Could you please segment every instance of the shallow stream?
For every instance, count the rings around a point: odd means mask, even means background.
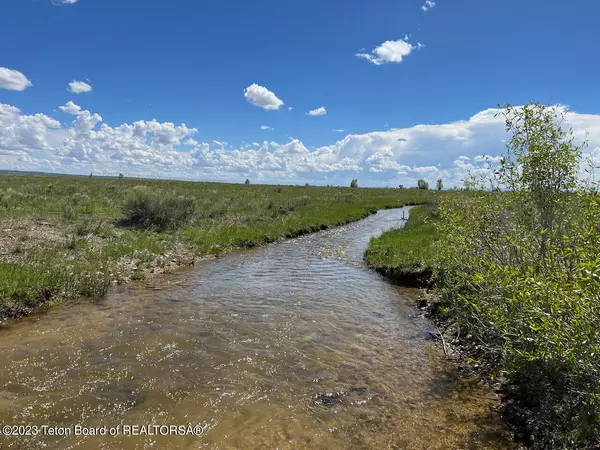
[[[401,224],[409,208],[383,211],[357,223],[252,250],[232,253],[220,259],[201,262],[192,269],[162,276],[146,284],[134,284],[116,289],[103,301],[65,305],[19,321],[0,330],[0,424],[46,425],[71,428],[76,424],[89,427],[145,424],[202,426],[202,435],[168,436],[46,436],[0,437],[0,448],[56,448],[60,449],[207,448],[321,448],[325,449],[376,448],[424,449],[429,448],[508,448],[501,422],[491,408],[497,403],[490,391],[473,381],[460,379],[430,335],[431,327],[414,306],[418,291],[396,287],[362,264],[362,256],[370,238]]]

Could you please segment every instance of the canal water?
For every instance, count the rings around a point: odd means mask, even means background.
[[[474,381],[460,378],[431,337],[431,327],[414,306],[417,290],[397,287],[363,265],[362,256],[370,238],[402,224],[409,208],[382,211],[360,222],[251,250],[232,253],[220,259],[203,261],[194,268],[154,278],[151,283],[121,286],[100,302],[81,301],[31,316],[0,329],[0,424],[39,426],[37,435],[0,437],[0,448],[114,449],[175,448],[305,449],[399,448],[403,449],[508,448],[504,429],[493,407],[497,402],[492,393]],[[96,429],[139,426],[135,436],[75,436],[74,425]],[[188,426],[196,428],[167,436],[155,426]],[[50,436],[50,431],[72,435]]]

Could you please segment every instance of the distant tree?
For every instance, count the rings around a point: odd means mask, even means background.
[[[399,187],[400,189],[404,189],[404,185],[402,184],[400,184]]]
[[[443,188],[443,182],[442,178],[438,178],[436,185],[437,190],[442,190]]]
[[[353,188],[357,188],[358,186],[358,181],[357,179],[353,179],[351,182],[350,187]]]
[[[124,174],[123,173],[119,173],[119,179],[123,179],[124,178]]]
[[[310,187],[310,185],[311,184],[307,183],[306,182],[305,187]]]
[[[427,190],[429,189],[429,185],[427,181],[423,179],[419,179],[417,185],[418,189]]]
[[[244,184],[247,185],[249,185],[250,184],[250,180],[248,179],[246,179]]]
[[[93,177],[93,173],[90,173],[89,178],[92,178]]]

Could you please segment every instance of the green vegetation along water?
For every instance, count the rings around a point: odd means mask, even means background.
[[[361,219],[379,209],[424,202],[444,195],[431,191],[396,189],[379,189],[249,185],[190,182],[10,175],[0,178],[0,319],[29,313],[38,305],[65,298],[82,297],[102,298],[113,284],[146,277],[151,273],[170,271],[176,266],[193,264],[197,258],[222,254],[236,247],[252,247]]]
[[[415,206],[410,210],[410,216],[406,217],[406,224],[400,228],[396,228],[388,231],[379,236],[372,238],[364,255],[365,262],[370,266],[387,277],[403,285],[411,285],[424,286],[431,282],[435,261],[435,257],[437,250],[434,244],[439,237],[436,226],[438,220],[437,209],[437,204],[432,202],[427,204]]]
[[[507,106],[504,111],[507,131],[511,132],[506,154],[487,170],[464,181],[467,191],[443,198],[430,215],[425,207],[419,207],[405,228],[387,233],[372,241],[366,256],[369,262],[391,276],[408,273],[421,266],[434,268],[436,295],[430,309],[447,340],[459,348],[464,360],[484,378],[503,387],[503,415],[517,431],[515,438],[536,449],[597,449],[600,441],[600,271],[600,184],[594,180],[595,166],[584,157],[583,148],[587,145],[570,130],[563,129],[565,114],[562,109],[533,103],[524,107]]]
[[[255,249],[237,250],[219,259],[199,262],[194,268],[157,276],[144,284],[135,282],[112,290],[105,299],[55,308],[45,314],[34,314],[0,329],[0,423],[92,427],[144,424],[200,424],[206,429],[202,436],[75,437],[39,436],[0,438],[1,448],[48,448],[107,449],[176,448],[385,449],[512,448],[495,407],[498,398],[474,380],[460,378],[430,336],[431,328],[412,305],[419,290],[399,288],[365,266],[361,258],[370,238],[400,224],[406,210],[383,210],[359,222]]]

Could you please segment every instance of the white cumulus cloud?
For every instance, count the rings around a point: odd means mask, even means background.
[[[312,110],[307,113],[307,115],[312,116],[322,116],[327,114],[326,108],[323,106],[316,109]]]
[[[255,83],[244,89],[244,95],[247,101],[266,110],[277,110],[285,103],[280,99],[272,92],[266,88]]]
[[[31,149],[48,149],[55,148],[60,142],[62,136],[55,134],[51,136],[51,131],[57,130],[61,127],[60,123],[56,120],[43,114],[27,115],[23,115],[19,109],[13,106],[5,104],[0,104],[0,151],[9,152]]]
[[[69,92],[77,94],[83,93],[87,93],[92,91],[92,87],[90,84],[80,81],[73,80],[73,81],[69,83],[69,87],[67,89]]]
[[[419,167],[413,167],[412,171],[419,173],[425,173],[434,172],[438,170],[439,169],[435,166],[421,166]]]
[[[65,104],[66,105],[60,106],[59,105],[59,109],[68,114],[77,115],[81,112],[81,107],[75,104],[71,101],[70,101]]]
[[[432,0],[426,0],[425,4],[421,7],[423,11],[427,12],[429,10],[435,7],[436,5],[436,3]]]
[[[499,154],[504,153],[507,136],[503,117],[497,115],[498,109],[486,109],[462,120],[437,124],[423,124],[361,134],[349,134],[333,143],[310,149],[299,139],[291,139],[287,142],[253,142],[237,148],[220,141],[207,143],[198,138],[196,129],[182,124],[144,120],[113,126],[106,124],[98,113],[87,111],[71,101],[58,108],[74,117],[70,124],[62,126],[57,120],[44,114],[25,114],[14,106],[0,104],[0,169],[40,170],[73,173],[117,174],[123,172],[138,176],[229,181],[248,178],[277,183],[285,182],[347,185],[352,178],[359,178],[362,186],[415,186],[418,178],[425,178],[431,185],[441,176],[446,187],[459,186],[468,174],[490,174],[489,164],[497,164]],[[596,162],[600,161],[600,115],[567,112],[563,126],[573,128],[577,140],[588,139],[590,145],[585,154]]]
[[[272,132],[273,128],[272,127],[264,125],[263,124],[260,128],[262,129],[260,130],[271,130]]]
[[[357,53],[356,56],[367,60],[376,65],[381,65],[387,63],[401,63],[405,57],[411,54],[416,49],[423,47],[419,42],[416,46],[408,42],[408,37],[394,41],[386,41],[374,49],[373,49],[371,53]]]
[[[28,87],[32,86],[31,81],[22,73],[16,70],[0,67],[0,89],[4,89],[18,91],[22,91]]]
[[[501,159],[501,156],[480,155],[478,155],[473,158],[473,161],[478,162],[480,162],[499,163]]]

